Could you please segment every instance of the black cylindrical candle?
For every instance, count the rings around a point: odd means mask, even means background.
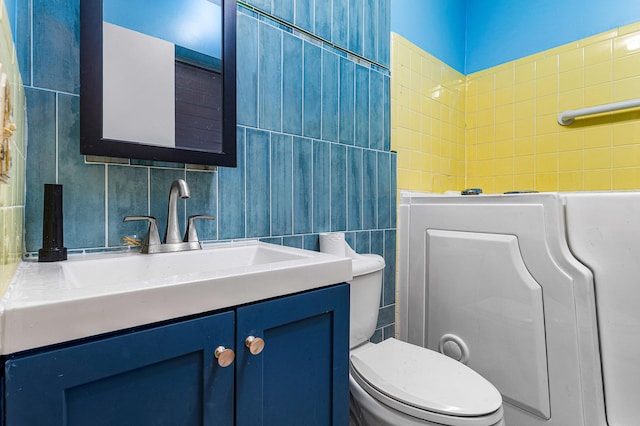
[[[67,248],[64,247],[63,234],[63,215],[62,200],[63,190],[62,185],[54,184],[44,184],[44,202],[42,247],[38,253],[38,260],[41,262],[50,262],[67,260]]]

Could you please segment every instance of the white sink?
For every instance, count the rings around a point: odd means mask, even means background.
[[[227,308],[243,304],[313,289],[351,280],[351,260],[322,253],[252,241],[207,245],[203,250],[145,255],[137,253],[107,253],[83,255],[71,255],[67,262],[45,263],[23,261],[7,291],[0,301],[0,354],[7,354],[146,324]]]
[[[294,252],[280,246],[267,244],[241,244],[232,245],[223,244],[202,250],[146,255],[132,254],[125,256],[104,255],[100,258],[85,259],[61,264],[68,279],[79,286],[102,287],[121,287],[125,284],[161,281],[166,283],[181,280],[186,276],[218,276],[239,271],[250,272],[259,265],[272,265],[283,262],[310,259],[316,256],[313,252],[299,250]]]

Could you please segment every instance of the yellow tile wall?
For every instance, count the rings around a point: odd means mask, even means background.
[[[464,185],[464,137],[464,99],[465,91],[464,76],[430,55],[399,35],[391,33],[391,103],[392,149],[398,153],[398,189],[434,192],[440,192],[450,189],[461,190]]]
[[[640,109],[605,114],[578,119],[571,126],[560,126],[556,119],[560,112],[640,97],[640,22],[469,75],[463,76],[396,34],[392,34],[392,148],[398,152],[398,188],[434,192],[480,186],[487,193],[499,193],[515,189],[549,191],[640,189]],[[440,99],[434,96],[441,88],[446,95]]]
[[[25,197],[25,156],[26,152],[25,133],[25,97],[17,61],[10,25],[7,14],[4,0],[0,0],[0,62],[3,66],[3,71],[7,74],[13,98],[13,121],[18,128],[13,134],[13,141],[11,145],[11,154],[12,164],[9,175],[9,183],[0,183],[0,296],[4,293],[14,274],[23,251],[23,224]]]
[[[466,187],[482,187],[486,193],[499,193],[513,189],[547,191],[640,189],[640,109],[605,114],[578,119],[571,126],[560,126],[556,120],[560,112],[640,97],[640,23],[636,23],[466,76]]]

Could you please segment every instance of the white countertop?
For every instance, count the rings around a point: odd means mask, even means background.
[[[207,246],[201,251],[145,255],[135,252],[70,255],[68,262],[40,263],[36,261],[22,261],[8,289],[0,301],[0,354],[7,354],[142,325],[225,308],[322,287],[352,280],[351,260],[322,253],[252,241],[224,243]]]

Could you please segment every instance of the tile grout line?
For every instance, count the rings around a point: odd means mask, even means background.
[[[104,185],[105,195],[104,200],[105,206],[104,204],[105,212],[105,247],[109,247],[109,207],[108,209],[109,203],[109,193],[108,189],[109,185],[109,165],[104,165],[104,177],[105,181]]]
[[[29,0],[28,5],[29,3],[29,8],[30,42],[30,50],[29,54],[30,58],[30,86],[35,88],[34,81],[34,31],[33,18],[34,14],[33,7],[33,0]],[[16,8],[16,15],[17,13],[17,6]]]
[[[219,193],[219,174],[221,170],[219,168],[215,173],[215,186],[216,194],[215,199],[216,203],[215,216],[215,226],[216,234],[214,240],[219,240],[219,222],[220,224],[219,217],[219,207],[220,203],[219,202],[220,198]]]
[[[261,23],[259,20],[257,23],[257,61],[256,92],[256,110],[257,114],[256,119],[256,128],[260,128],[261,124],[261,87],[261,62],[260,58],[261,46]],[[245,129],[245,143],[246,141],[246,127]],[[246,163],[245,166],[246,169]]]
[[[284,34],[281,30],[280,35],[280,69],[281,73],[280,92],[280,133],[284,130],[284,85],[285,78],[284,73],[284,63],[285,65],[284,56],[284,43],[285,39]]]
[[[315,172],[314,163],[315,156],[314,145],[314,139],[310,139],[309,142],[311,158],[309,163],[310,167],[309,183],[311,195],[310,196],[310,204],[311,206],[309,210],[310,212],[310,217],[309,228],[312,233],[314,229],[315,208],[314,197],[314,184],[313,186],[314,178],[314,170]]]
[[[183,229],[184,227],[185,231],[188,223],[188,214],[187,199],[186,199],[184,200],[183,201],[183,210],[184,218],[182,223]],[[183,179],[187,182],[188,182],[187,177],[187,173],[188,169],[186,163],[183,170]],[[195,224],[194,222],[194,226],[195,228]]]
[[[272,136],[273,132],[268,132],[269,144],[268,154],[269,160],[269,186],[268,190],[269,198],[269,236],[271,237],[273,234],[273,180],[273,158],[272,154],[273,150],[273,141]]]
[[[147,168],[147,215],[151,216],[151,168]]]
[[[55,183],[59,185],[59,95],[56,91],[55,94],[55,137],[54,136],[55,144]]]
[[[244,194],[244,221],[243,234],[242,238],[247,238],[247,161],[248,147],[247,128],[244,128],[243,133],[244,131],[244,158],[243,163],[244,161],[243,174],[244,175],[243,182],[244,186],[243,190]]]
[[[291,211],[290,209],[291,217],[291,225],[289,231],[293,234],[295,231],[295,220],[294,187],[295,182],[294,171],[294,137],[290,135],[289,141],[291,152],[290,162],[291,168]]]
[[[328,149],[328,162],[329,168],[328,166],[329,174],[329,209],[328,232],[331,232],[333,228],[332,227],[333,217],[332,219],[333,209],[333,191],[332,178],[333,162],[332,155],[333,145],[329,144]]]

